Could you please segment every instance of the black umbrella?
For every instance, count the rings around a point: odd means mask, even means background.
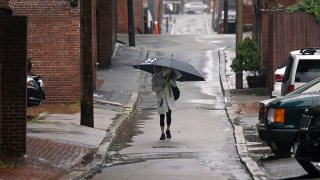
[[[181,76],[176,80],[179,81],[205,81],[204,77],[190,64],[186,62],[176,60],[172,58],[158,57],[152,57],[141,63],[132,66],[135,68],[151,73],[154,73],[154,66],[160,66],[170,68],[176,70],[180,72],[182,76]]]

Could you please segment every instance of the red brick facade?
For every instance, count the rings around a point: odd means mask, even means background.
[[[115,46],[116,41],[117,23],[117,0],[111,0],[109,1],[99,1],[98,5],[97,6],[97,24],[98,32],[97,36],[98,48],[98,56],[99,68],[105,68],[111,65],[111,59]]]
[[[27,18],[25,17],[0,16],[0,154],[22,154],[26,152],[26,64],[27,22]]]
[[[58,103],[62,102],[71,103],[79,101],[80,97],[80,0],[77,7],[72,7],[67,0],[50,0],[42,1],[36,0],[16,1],[12,0],[10,3],[14,15],[21,16],[19,15],[28,16],[28,57],[30,57],[33,63],[33,67],[32,72],[41,75],[45,83],[46,99],[46,103]],[[96,37],[96,23],[94,19],[93,26],[93,59],[95,60],[97,56]],[[93,11],[95,17],[96,2],[92,0],[93,6]]]
[[[252,25],[253,23],[253,13],[252,4],[250,3],[248,4],[244,4],[243,9],[244,7],[243,13],[244,11],[243,18],[243,24],[246,25]]]
[[[0,154],[24,154],[26,151],[26,63],[27,56],[31,58],[34,66],[31,72],[41,75],[45,83],[46,101],[50,103],[66,102],[71,103],[80,100],[80,15],[79,0],[77,7],[72,7],[67,0],[48,0],[44,1],[34,0],[17,1],[15,0],[0,0],[0,106]],[[92,34],[92,58],[94,62],[97,58],[96,9],[96,1],[92,1],[92,22],[90,23]],[[2,16],[2,12],[6,14],[8,10],[13,12],[13,16]],[[95,80],[95,61],[92,66]]]
[[[10,0],[0,0],[0,8],[6,9],[10,9],[10,8],[9,4]]]
[[[117,25],[118,33],[128,33],[128,17],[127,0],[118,0],[117,3],[117,7],[118,13],[117,11],[118,19],[118,23]],[[135,1],[134,2],[134,17],[135,31],[137,34],[140,30],[140,32],[144,32],[144,28],[143,19],[144,15],[143,2],[142,0],[137,0]]]

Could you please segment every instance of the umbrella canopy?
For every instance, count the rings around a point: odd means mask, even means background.
[[[160,66],[170,68],[178,71],[182,74],[181,75],[177,80],[178,81],[205,81],[204,77],[190,64],[186,62],[176,60],[172,58],[158,57],[152,57],[143,62],[139,64],[133,65],[134,68],[142,70],[150,73],[154,73],[154,66]]]

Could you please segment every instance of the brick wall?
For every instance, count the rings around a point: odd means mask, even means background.
[[[26,152],[26,45],[27,21],[25,17],[0,16],[0,154],[22,154]]]
[[[53,103],[64,102],[71,103],[80,100],[80,13],[79,2],[77,7],[74,8],[70,6],[69,1],[65,0],[48,0],[44,1],[34,0],[26,0],[24,1],[16,1],[12,3],[13,15],[23,15],[28,16],[28,57],[32,58],[33,66],[32,72],[41,75],[44,81],[46,94],[46,99],[45,103]],[[93,58],[96,59],[96,34],[93,34]],[[93,32],[95,32],[96,25],[94,21],[93,26]],[[95,1],[91,2],[95,5]],[[96,13],[95,9],[92,13]]]
[[[9,9],[10,9],[10,8],[9,4],[10,0],[0,0],[0,8]]]
[[[119,33],[128,33],[128,24],[127,20],[128,22],[127,5],[127,0],[118,0],[117,7],[117,14],[118,18],[117,27]]]
[[[253,13],[252,4],[244,4],[243,9],[244,7],[244,11],[242,12],[244,12],[243,16],[244,16],[243,20],[243,24],[245,25],[250,24],[252,25],[253,21]]]
[[[117,29],[118,33],[128,33],[128,27],[127,0],[118,0],[117,3],[117,10],[118,22]],[[135,1],[134,2],[134,17],[135,31],[137,34],[140,30],[140,32],[144,32],[144,26],[143,15],[144,17],[143,1],[141,0],[137,0]]]
[[[117,39],[113,39],[113,33],[116,32],[116,26],[114,26],[114,25],[116,21],[116,9],[117,5],[116,0],[113,0],[109,1],[99,1],[98,6],[98,17],[97,21],[98,27],[98,56],[99,68],[105,68],[111,65],[111,59],[114,48],[113,44],[115,44],[116,40]]]

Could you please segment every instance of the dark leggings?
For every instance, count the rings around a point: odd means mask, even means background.
[[[171,124],[171,110],[169,109],[170,110],[166,113],[167,122],[167,126],[170,126]],[[164,123],[165,115],[165,114],[160,114],[160,126],[163,127],[165,126],[165,121]]]

